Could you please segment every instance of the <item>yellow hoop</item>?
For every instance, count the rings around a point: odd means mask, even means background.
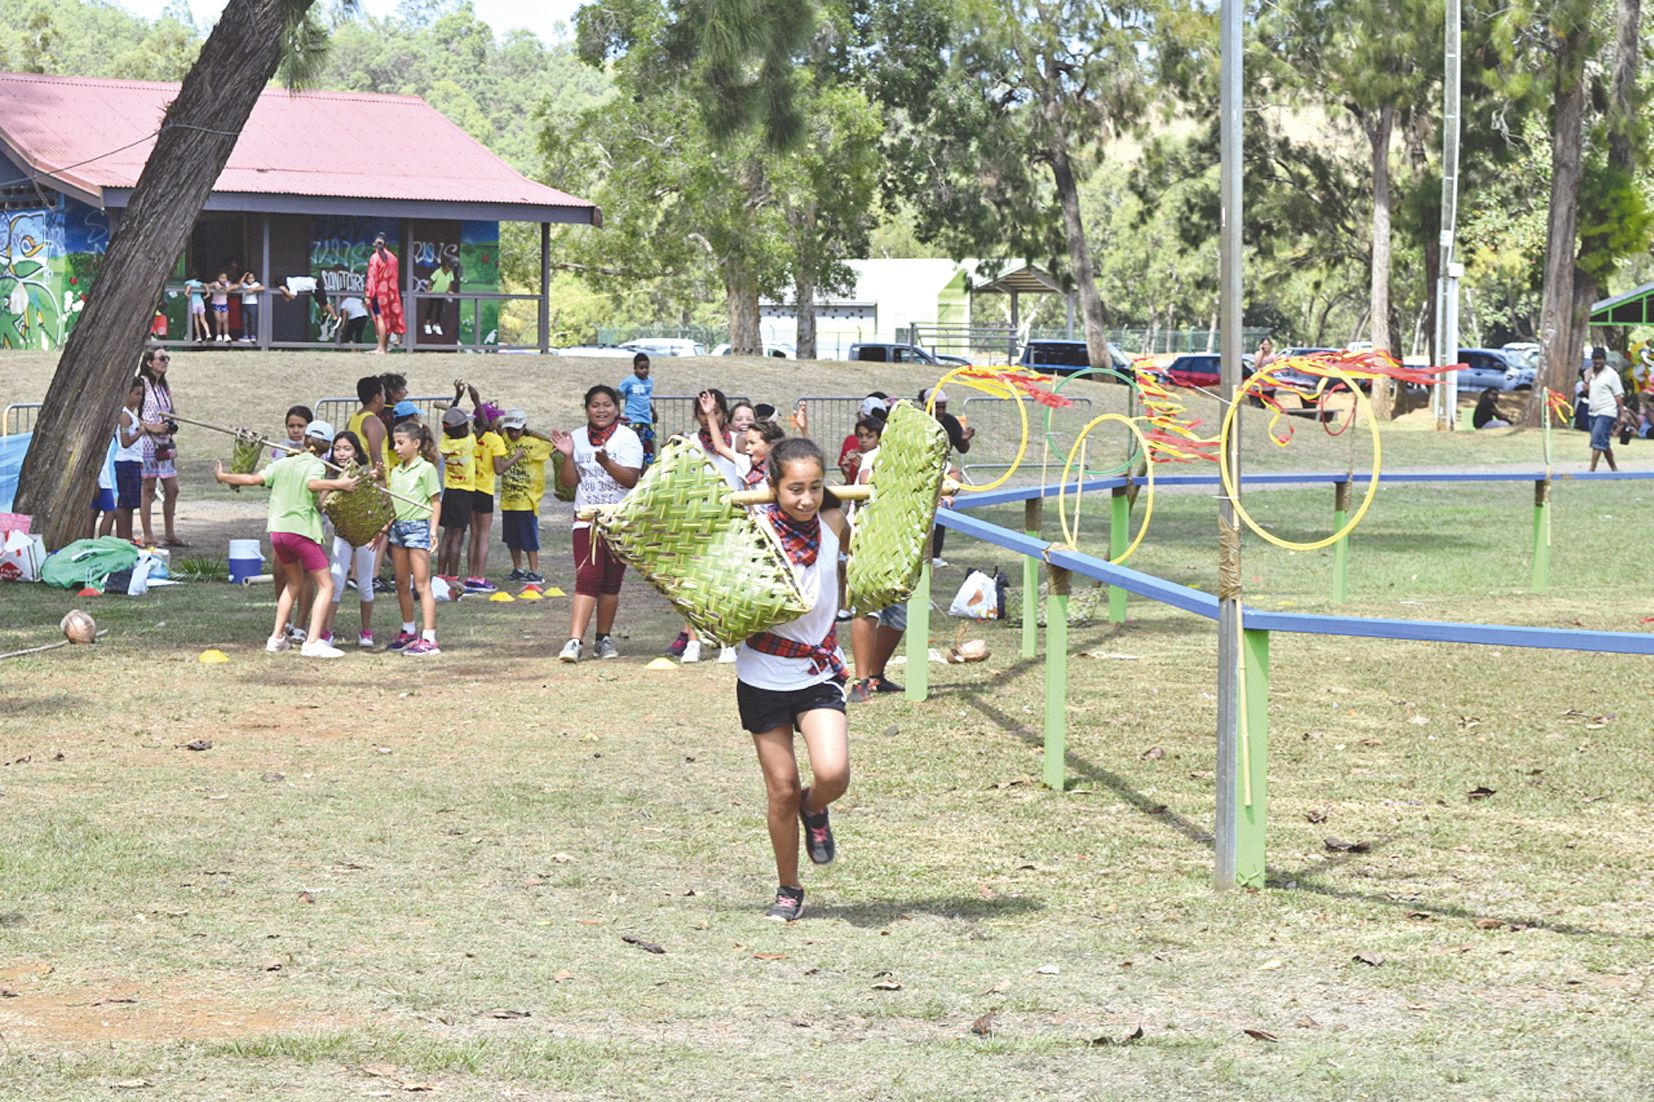
[[[1372,504],[1379,486],[1382,456],[1381,436],[1368,399],[1355,383],[1354,379],[1342,370],[1329,364],[1323,366],[1349,388],[1354,397],[1356,415],[1365,406],[1373,442],[1373,471],[1366,494],[1357,510],[1343,527],[1328,537],[1314,542],[1301,542],[1282,539],[1263,529],[1242,506],[1229,463],[1229,442],[1236,416],[1250,388],[1272,379],[1273,367],[1256,373],[1238,388],[1226,412],[1219,437],[1219,468],[1222,485],[1241,521],[1258,536],[1279,547],[1294,551],[1315,551],[1332,545],[1343,539],[1361,523]]]
[[[1058,493],[1059,519],[1064,537],[1069,547],[1077,550],[1077,529],[1070,533],[1066,508],[1067,476],[1083,443],[1090,432],[1103,423],[1112,420],[1121,421],[1136,437],[1147,455],[1148,443],[1144,434],[1133,419],[1117,413],[1105,413],[1093,419],[1085,425],[1073,443],[1063,470]],[[1152,516],[1154,497],[1154,463],[1147,464],[1145,513],[1138,533],[1119,558],[1110,561],[1117,565],[1125,562],[1135,551],[1146,536]],[[1081,479],[1085,475],[1082,468]]]
[[[982,492],[995,489],[1007,483],[1019,468],[1027,452],[1029,440],[1028,414],[1022,395],[1015,386],[1004,383],[987,386],[979,380],[964,379],[964,385],[993,394],[995,389],[1002,388],[1016,401],[1019,413],[1021,438],[1018,450],[1012,464],[997,480],[981,485],[960,484],[961,492]],[[934,394],[948,382],[965,372],[978,372],[984,369],[967,365],[950,370],[931,388],[925,406],[926,412],[934,416]]]

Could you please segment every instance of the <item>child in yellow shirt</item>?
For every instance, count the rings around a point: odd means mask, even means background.
[[[538,509],[545,490],[546,465],[555,451],[549,441],[541,437],[528,435],[526,428],[526,414],[520,408],[505,412],[501,425],[510,451],[501,478],[500,506],[502,514],[503,537],[512,557],[513,569],[507,577],[513,581],[543,583],[545,579],[539,571]],[[525,554],[528,570],[522,569]]]
[[[469,530],[476,488],[476,451],[471,429],[470,415],[462,407],[452,406],[443,413],[443,434],[438,446],[443,464],[443,490],[441,515],[442,534],[436,573],[457,589],[461,557]]]

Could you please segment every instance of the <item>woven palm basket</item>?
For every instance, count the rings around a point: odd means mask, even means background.
[[[320,509],[332,523],[336,534],[355,547],[366,546],[395,518],[394,502],[383,487],[368,476],[368,471],[353,462],[346,470],[346,474],[359,480],[354,491],[327,491],[321,496]]]
[[[847,573],[847,598],[850,605],[865,614],[907,601],[917,583],[922,566],[929,553],[931,534],[946,472],[949,444],[946,432],[936,418],[903,402],[892,409],[883,432],[871,474],[872,497],[855,512]]]
[[[232,473],[243,474],[251,474],[256,470],[264,449],[265,441],[255,434],[243,429],[237,431],[234,437],[232,455],[229,468]]]
[[[728,485],[699,449],[681,438],[667,445],[622,503],[602,511],[593,524],[617,556],[638,571],[666,597],[699,633],[722,645],[731,645],[809,612],[812,602],[801,590],[769,524],[731,503]]]

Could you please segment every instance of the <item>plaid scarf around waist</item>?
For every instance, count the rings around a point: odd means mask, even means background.
[[[594,448],[602,448],[614,434],[621,422],[617,419],[604,429],[599,429],[588,423],[587,430],[590,443]]]
[[[820,517],[813,517],[809,522],[799,522],[788,516],[780,506],[772,504],[767,507],[766,514],[782,545],[789,561],[805,567],[815,564],[821,545]]]
[[[761,653],[784,658],[810,660],[810,674],[815,674],[830,669],[835,680],[845,680],[848,676],[848,671],[839,653],[835,625],[819,644],[810,644],[782,637],[770,632],[762,632],[748,638],[746,642],[749,647]]]

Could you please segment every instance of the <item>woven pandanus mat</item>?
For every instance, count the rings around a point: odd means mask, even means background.
[[[847,571],[847,597],[850,605],[864,614],[906,601],[917,584],[924,560],[928,557],[931,532],[946,473],[949,443],[946,431],[934,417],[909,404],[899,403],[892,409],[883,432],[871,474],[872,497],[856,511]]]
[[[346,474],[359,480],[354,491],[332,490],[321,495],[320,508],[332,523],[336,534],[354,546],[366,546],[395,518],[394,502],[385,489],[370,477],[366,469],[353,462],[346,468]]]
[[[811,607],[768,524],[745,509],[731,504],[729,487],[697,446],[676,438],[664,448],[622,503],[602,510],[593,524],[615,554],[653,584],[701,634],[723,645],[733,645],[754,634],[800,617]]]

